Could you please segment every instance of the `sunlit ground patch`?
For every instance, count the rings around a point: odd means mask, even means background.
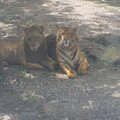
[[[7,24],[3,22],[0,22],[0,28],[4,28],[12,26],[12,24]]]
[[[93,109],[94,105],[93,107],[93,101],[89,100],[88,101],[88,105],[85,105],[81,108],[86,109]]]
[[[120,98],[120,91],[115,91],[112,95],[113,96],[111,97]]]
[[[55,74],[56,78],[61,79],[68,79],[68,76],[65,74],[57,73]]]
[[[24,72],[22,72],[22,73],[25,78],[29,78],[33,79],[34,78],[38,78],[36,76],[30,73]]]
[[[20,96],[23,101],[30,100],[31,101],[35,101],[39,100],[44,99],[44,96],[36,94],[35,91],[27,91],[27,90],[23,92]]]

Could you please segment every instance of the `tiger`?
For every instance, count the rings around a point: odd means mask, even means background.
[[[5,61],[9,64],[14,65],[22,65],[27,68],[30,69],[42,69],[51,68],[49,69],[54,70],[54,67],[56,63],[51,59],[48,57],[47,52],[47,41],[44,34],[44,26],[40,26],[36,24],[29,27],[27,27],[24,29],[24,33],[23,38],[22,40],[18,40],[14,41],[13,40],[9,41],[0,41],[0,59],[1,61]],[[0,67],[1,69],[1,65]]]
[[[80,50],[79,41],[76,33],[77,31],[77,27],[57,27],[56,38],[56,42],[55,40],[56,44],[52,47],[51,46],[52,50],[50,54],[51,56],[55,56],[56,62],[59,66],[62,71],[66,74],[67,74],[68,78],[75,78],[77,77],[77,73],[79,73],[83,75],[87,73],[89,65],[88,61],[84,53]],[[55,55],[51,55],[52,51],[54,53],[52,54],[56,54]],[[53,50],[53,49],[55,45],[55,50]],[[55,37],[51,37],[51,39],[53,38]],[[51,40],[52,42],[50,43],[53,43],[53,41]],[[50,50],[49,51],[50,53]]]

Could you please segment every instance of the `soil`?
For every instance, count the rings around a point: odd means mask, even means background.
[[[79,75],[76,79],[68,79],[67,76],[59,71],[28,70],[21,66],[16,66],[6,65],[4,68],[4,77],[2,74],[0,77],[0,120],[120,120],[120,13],[120,1],[118,0],[60,0],[0,0],[0,40],[21,40],[23,35],[23,31],[25,27],[33,24],[37,24],[44,25],[45,29],[45,34],[55,33],[56,29],[56,25],[59,26],[77,26],[78,28],[77,34],[80,38],[80,46],[82,51],[84,51],[90,63],[90,68],[88,73],[83,76]]]

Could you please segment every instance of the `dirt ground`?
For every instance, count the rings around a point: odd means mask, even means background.
[[[21,66],[9,66],[4,67],[5,78],[0,75],[0,120],[120,120],[120,1],[118,0],[47,0],[0,0],[0,40],[21,40],[23,35],[23,31],[25,26],[33,24],[39,24],[45,26],[45,34],[55,32],[56,28],[55,25],[78,26],[78,30],[77,33],[80,38],[80,45],[81,49],[85,52],[89,60],[90,64],[90,69],[87,75],[81,76],[79,75],[77,79],[68,79],[67,76],[59,72],[50,71],[34,70],[27,70]]]

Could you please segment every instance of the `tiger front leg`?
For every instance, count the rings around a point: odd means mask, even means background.
[[[81,56],[84,58],[82,58],[82,62],[80,64],[78,68],[78,73],[79,73],[83,75],[87,73],[89,65],[87,58],[85,56]]]
[[[45,68],[41,65],[40,64],[27,62],[26,60],[22,60],[22,63],[26,68],[31,69],[39,69],[37,70],[41,69],[43,69]]]
[[[69,65],[62,63],[58,64],[60,65],[60,67],[63,71],[64,72],[67,74],[68,78],[72,78],[72,79],[77,77],[77,75],[75,71],[69,67]]]
[[[43,62],[42,60],[42,64],[46,67],[52,69],[50,70],[55,70],[56,66],[56,62],[49,57],[47,55],[47,57]]]

